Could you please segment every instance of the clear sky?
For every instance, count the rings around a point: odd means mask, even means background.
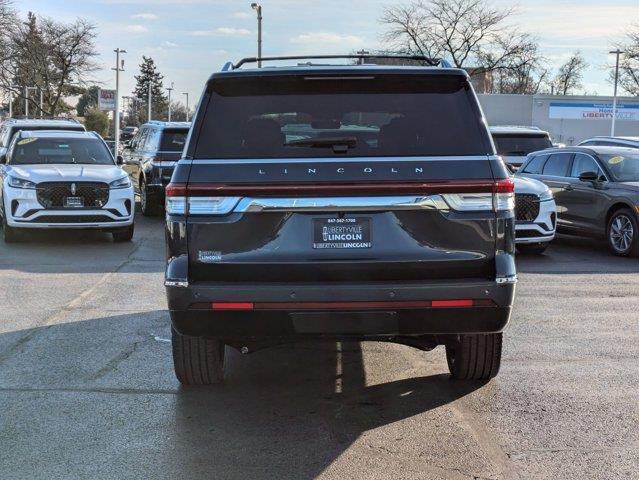
[[[107,88],[114,86],[114,73],[110,69],[115,63],[113,49],[119,47],[127,50],[125,68],[122,78],[123,95],[131,92],[137,67],[143,55],[152,56],[165,76],[165,86],[174,81],[176,93],[189,92],[193,103],[198,97],[206,78],[229,60],[256,55],[256,16],[248,1],[233,0],[16,0],[15,4],[24,15],[29,10],[67,22],[82,16],[98,26],[99,63],[105,68],[94,76]],[[633,23],[639,26],[639,0],[521,0],[517,4],[517,13],[510,21],[537,37],[552,66],[560,65],[575,49],[581,50],[590,64],[584,78],[587,93],[612,94],[612,89],[607,79],[610,48]],[[379,19],[384,7],[398,2],[385,0],[262,0],[264,21],[263,55],[307,53],[347,53],[360,48],[372,50],[381,48]],[[494,0],[494,5],[508,7],[515,3],[504,0]]]

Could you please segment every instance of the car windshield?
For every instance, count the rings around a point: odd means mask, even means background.
[[[479,155],[486,155],[490,149],[487,134],[473,96],[464,77],[441,75],[401,75],[325,77],[295,75],[288,77],[253,77],[216,80],[210,87],[211,92],[194,154],[195,159],[222,158],[368,157]]]
[[[114,165],[113,158],[103,142],[95,138],[49,138],[27,137],[17,141],[12,153],[9,163],[15,165],[44,164],[77,164],[100,165]]]
[[[619,155],[610,154],[606,155],[600,155],[600,157],[607,166],[614,180],[620,182],[634,182],[639,181],[639,154],[629,154],[631,155],[625,154]]]
[[[546,149],[552,147],[552,143],[546,134],[530,135],[506,134],[493,134],[493,138],[498,154],[505,156],[525,156],[532,152]]]

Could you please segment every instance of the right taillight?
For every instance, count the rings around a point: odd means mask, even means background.
[[[497,180],[494,185],[493,193],[494,211],[504,211],[513,210],[515,206],[515,192],[514,180],[510,177],[505,179]]]
[[[505,211],[514,209],[514,181],[509,178],[498,180],[491,185],[487,185],[486,191],[479,192],[475,191],[455,193],[447,193],[441,195],[452,210],[469,212],[474,211]]]
[[[166,200],[165,206],[167,214],[174,215],[225,215],[231,212],[239,202],[240,198],[231,196],[219,196],[209,195],[216,192],[202,187],[190,188],[184,184],[176,184],[172,183],[166,186],[165,194]]]

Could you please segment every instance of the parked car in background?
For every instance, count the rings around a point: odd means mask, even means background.
[[[534,127],[508,126],[492,126],[490,130],[497,152],[497,154],[501,156],[505,163],[516,169],[520,167],[526,159],[527,155],[532,152],[542,150],[553,146],[549,133],[538,128]]]
[[[75,120],[67,119],[8,119],[0,124],[0,155],[5,153],[14,135],[23,130],[35,131],[44,130],[71,131],[86,131],[85,126]]]
[[[143,215],[152,215],[158,213],[164,205],[164,188],[170,181],[176,161],[180,159],[191,124],[187,122],[169,122],[153,121],[142,125],[137,133],[129,143],[122,151],[123,165],[124,170],[129,174],[140,197],[140,204]]]
[[[639,203],[639,151],[633,148],[602,146],[569,147],[532,153],[518,172],[522,177],[533,178],[544,182],[553,192],[557,208],[557,227],[560,232],[581,235],[605,237],[612,252],[620,256],[639,255],[639,228],[637,207]]]
[[[242,69],[229,66],[209,78],[186,149],[166,189],[167,259],[165,282],[172,325],[173,358],[177,378],[184,384],[208,384],[222,381],[226,344],[246,353],[285,342],[334,339],[341,341],[373,340],[400,343],[428,351],[444,344],[451,376],[466,380],[488,379],[497,375],[501,359],[502,334],[511,314],[516,282],[514,212],[514,182],[494,149],[468,75],[463,69],[439,68],[441,61],[423,58],[424,67],[353,65],[313,65]]]
[[[639,149],[639,137],[622,137],[602,136],[598,136],[583,141],[578,145],[587,147],[590,146],[613,146],[622,147],[635,148]]]
[[[132,126],[126,126],[121,130],[120,135],[120,141],[125,142],[131,140],[135,135],[138,131],[138,127]]]
[[[95,132],[22,131],[15,134],[6,154],[1,155],[0,172],[0,212],[3,236],[6,243],[19,240],[19,233],[29,229],[51,229],[55,228],[96,229],[111,232],[115,241],[128,241],[132,239],[134,228],[134,192],[129,178],[116,163],[101,137]]]
[[[544,252],[555,236],[557,211],[552,192],[545,184],[535,179],[514,175],[515,189],[516,243],[518,252],[526,254],[540,254]]]

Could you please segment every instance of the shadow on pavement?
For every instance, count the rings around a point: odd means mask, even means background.
[[[460,385],[443,375],[405,379],[367,387],[361,347],[358,343],[331,343],[318,345],[301,345],[262,351],[245,358],[233,353],[227,381],[223,386],[204,389],[182,388],[178,396],[175,417],[177,439],[175,457],[183,459],[184,478],[228,478],[238,476],[250,478],[305,479],[315,478],[341,455],[366,431],[422,413],[453,401],[481,387],[481,383]]]
[[[442,375],[404,379],[368,386],[360,343],[305,343],[268,349],[245,356],[227,348],[227,377],[223,385],[200,388],[180,388],[173,377],[166,311],[157,311],[105,317],[0,335],[0,397],[6,410],[13,412],[2,429],[13,439],[5,444],[4,453],[12,462],[5,465],[9,472],[25,472],[23,444],[43,454],[35,478],[51,478],[72,458],[78,472],[87,472],[106,455],[117,455],[121,465],[135,464],[140,471],[128,473],[139,478],[174,478],[177,471],[181,478],[247,478],[312,479],[342,455],[366,431],[417,415],[460,398],[481,387],[483,383],[459,384]],[[100,450],[84,441],[88,438],[99,438]],[[56,441],[59,431],[64,431],[64,442]],[[29,419],[38,418],[37,427],[30,427]]]

